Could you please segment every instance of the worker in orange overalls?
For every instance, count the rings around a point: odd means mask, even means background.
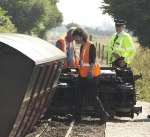
[[[63,40],[62,38],[58,40],[57,39],[56,46],[64,52],[65,52],[67,57],[65,62],[64,65],[65,68],[72,67],[78,67],[79,65],[79,57],[77,55],[75,45],[73,41],[72,34],[74,29],[73,28],[71,29],[67,32],[67,34]]]
[[[80,53],[80,64],[79,68],[80,82],[80,89],[77,91],[79,91],[76,97],[77,105],[77,110],[75,115],[78,121],[79,120],[81,119],[81,108],[84,97],[88,95],[89,96],[93,98],[93,100],[97,100],[95,101],[96,103],[95,105],[96,109],[94,110],[97,110],[99,114],[101,119],[105,122],[108,117],[108,113],[105,111],[101,101],[97,95],[97,79],[99,75],[100,77],[101,72],[100,67],[96,62],[96,49],[94,45],[91,41],[88,40],[88,36],[84,30],[80,28],[78,28],[73,31],[73,39],[74,39],[76,43],[81,44]]]
[[[61,50],[66,53],[66,46],[65,42],[63,38],[61,38],[57,40],[56,43],[56,47],[60,49]]]

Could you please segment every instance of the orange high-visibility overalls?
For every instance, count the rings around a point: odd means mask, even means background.
[[[87,41],[85,45],[83,47],[80,54],[80,65],[79,72],[81,77],[86,78],[88,76],[89,72],[91,73],[93,77],[95,77],[99,76],[101,72],[99,64],[96,64],[96,63],[91,66],[91,64],[89,62],[89,56],[90,46],[93,44],[89,41]]]

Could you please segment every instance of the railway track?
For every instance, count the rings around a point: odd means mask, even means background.
[[[29,133],[26,137],[105,137],[105,132],[106,124],[100,124],[99,120],[84,120],[79,123],[78,123],[74,120],[66,120],[62,119],[57,120],[49,119],[49,120],[41,122],[40,124],[35,127],[34,131],[31,132],[33,133]]]

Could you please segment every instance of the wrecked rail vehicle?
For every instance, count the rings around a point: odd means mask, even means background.
[[[133,118],[135,113],[137,115],[142,112],[142,107],[137,107],[136,104],[137,99],[136,98],[137,95],[135,87],[135,80],[136,80],[142,76],[138,75],[134,76],[132,71],[130,69],[126,69],[122,70],[117,68],[106,67],[102,67],[101,70],[101,75],[98,77],[97,82],[97,95],[101,101],[104,108],[106,112],[108,112],[112,119],[114,116],[125,117],[129,117]],[[80,90],[79,83],[80,82],[78,73],[78,69],[74,68],[69,68],[63,70],[60,76],[57,88],[54,96],[52,102],[49,103],[49,107],[47,113],[47,115],[60,115],[60,116],[69,114],[73,115],[76,107],[74,101],[77,90]],[[90,93],[90,92],[86,95],[83,100],[82,111],[82,116],[87,116],[98,117],[97,111],[96,111],[94,106],[95,100],[96,99],[91,98]],[[87,84],[86,84],[85,86],[91,86]]]
[[[26,35],[20,34],[8,34],[2,33],[0,36],[0,96],[0,109],[1,107],[0,116],[0,137],[24,137],[28,131],[31,129],[44,113],[47,109],[47,105],[53,94],[55,90],[54,90],[57,85],[57,81],[61,72],[62,65],[65,58],[65,54],[54,46],[45,41],[38,38]]]

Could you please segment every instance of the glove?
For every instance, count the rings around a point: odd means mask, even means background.
[[[126,64],[124,60],[120,60],[118,61],[120,68],[121,66],[121,68],[125,66]]]

